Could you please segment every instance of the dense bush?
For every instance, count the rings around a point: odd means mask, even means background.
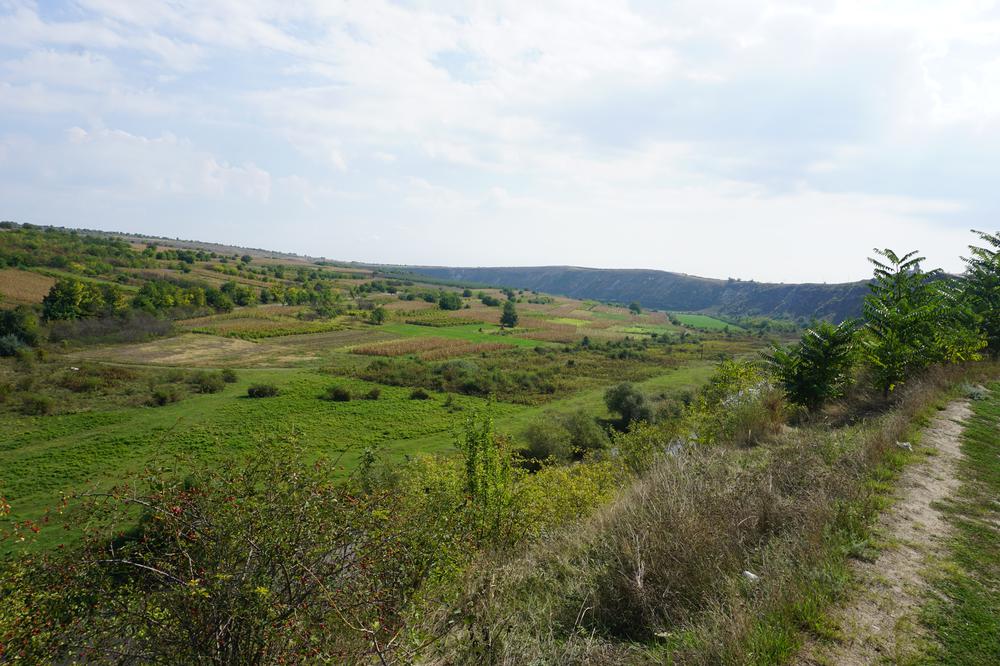
[[[204,394],[216,393],[222,391],[226,383],[221,373],[202,371],[194,374],[189,380],[191,385],[196,392]]]
[[[580,459],[588,453],[605,449],[609,443],[608,435],[598,424],[594,417],[581,409],[562,417],[561,422],[568,432],[574,456]]]
[[[620,422],[624,427],[635,421],[650,421],[652,417],[652,409],[643,393],[629,382],[624,382],[607,390],[604,395],[605,404],[610,411],[620,414]]]
[[[979,320],[978,325],[986,339],[990,355],[994,358],[1000,357],[1000,233],[989,233],[974,231],[981,241],[985,241],[985,247],[970,246],[970,257],[964,259],[966,266],[966,272],[962,279],[964,293]]]
[[[438,299],[438,305],[443,310],[458,310],[462,308],[462,300],[458,293],[452,292],[442,292]]]
[[[164,406],[168,404],[178,402],[182,396],[179,390],[175,387],[169,386],[155,388],[150,399],[151,406]]]
[[[422,388],[416,388],[411,391],[410,396],[409,396],[411,400],[426,400],[431,398],[430,394]]]
[[[325,400],[337,402],[346,402],[350,401],[352,397],[349,390],[341,386],[332,386],[327,388],[322,397]]]
[[[41,336],[38,318],[33,310],[25,306],[19,306],[10,310],[0,310],[0,337],[15,336],[24,344],[31,346],[37,345]]]
[[[277,396],[280,390],[275,385],[269,384],[254,384],[249,387],[247,391],[247,396],[250,398],[265,398]]]
[[[854,341],[857,324],[850,320],[835,326],[827,322],[821,322],[804,333],[800,342],[793,347],[782,347],[774,345],[769,353],[763,354],[765,361],[777,377],[789,400],[793,403],[813,410],[830,400],[840,396],[850,378],[849,374],[854,358]]]
[[[563,462],[569,459],[573,451],[571,434],[558,419],[550,418],[544,418],[533,422],[522,432],[522,438],[526,446],[522,452],[528,459],[542,463],[549,461],[556,462]]]
[[[48,414],[52,412],[54,404],[52,398],[46,395],[38,394],[30,394],[22,396],[20,410],[22,414],[35,416]]]
[[[224,382],[229,383],[234,383],[238,381],[238,377],[235,371],[229,368],[221,370],[221,376]]]
[[[865,324],[862,351],[875,385],[886,396],[909,378],[935,363],[950,363],[977,359],[979,350],[987,343],[978,329],[974,314],[951,280],[939,270],[924,272],[921,268],[922,257],[913,252],[900,256],[889,249],[875,250],[879,258],[870,260],[875,266],[874,277],[870,285],[871,293],[865,298],[863,309]]]
[[[381,395],[381,391],[378,387],[374,387],[367,392],[364,396],[364,400],[378,400]]]
[[[81,343],[119,343],[140,342],[163,336],[171,335],[175,330],[172,322],[149,313],[140,311],[129,311],[118,316],[57,321],[51,322],[49,339],[54,342],[67,341]]]
[[[12,357],[17,355],[18,351],[27,345],[17,336],[13,334],[7,334],[0,337],[0,357]]]
[[[136,486],[121,486],[85,505],[93,519],[118,527],[111,535],[90,534],[81,546],[1,565],[0,595],[6,600],[0,616],[0,632],[4,646],[25,663],[261,664],[276,663],[375,663],[400,627],[399,615],[421,571],[420,560],[399,556],[421,540],[398,526],[391,505],[379,496],[350,496],[325,465],[304,462],[300,453],[281,445],[253,456],[253,462],[193,470],[183,481],[155,470]]]

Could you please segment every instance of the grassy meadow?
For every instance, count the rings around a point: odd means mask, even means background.
[[[0,255],[9,267],[0,269],[0,308],[36,307],[60,278],[117,290],[127,299],[155,284],[202,284],[221,289],[238,301],[228,310],[177,306],[154,314],[163,325],[153,333],[130,319],[95,329],[96,319],[52,323],[53,337],[33,354],[0,359],[0,495],[12,505],[9,520],[39,519],[65,495],[108,486],[150,466],[183,459],[210,461],[239,456],[264,442],[293,438],[312,455],[335,460],[339,473],[347,475],[367,449],[391,460],[419,454],[453,452],[455,435],[470,414],[489,407],[499,430],[517,442],[534,423],[582,411],[606,424],[612,420],[602,397],[609,385],[632,381],[656,403],[675,401],[704,383],[718,359],[755,354],[768,340],[738,333],[740,329],[707,316],[653,312],[636,314],[620,306],[526,292],[383,278],[370,270],[263,255],[225,254],[138,242],[101,241],[64,233],[0,230]],[[520,320],[515,327],[500,326],[501,303],[513,300]],[[249,386],[273,384],[279,395],[257,400],[246,398]],[[353,399],[343,402],[320,399],[333,387],[343,388]],[[233,372],[236,380],[213,388],[205,376]],[[37,544],[44,549],[63,536],[42,536]],[[447,310],[439,302],[446,293],[457,297]],[[427,391],[427,400],[410,397],[417,389]],[[383,313],[381,322],[372,323],[375,309]]]

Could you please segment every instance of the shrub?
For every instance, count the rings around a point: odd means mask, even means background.
[[[430,394],[425,390],[421,388],[415,388],[410,394],[410,400],[425,400],[431,398]]]
[[[350,401],[352,397],[349,390],[340,386],[332,386],[327,389],[322,397],[324,400],[336,402],[346,402]]]
[[[605,403],[610,411],[617,412],[620,416],[621,425],[626,426],[635,421],[652,421],[652,410],[644,395],[629,382],[624,382],[616,386],[610,388],[605,392],[604,399]]]
[[[163,387],[155,389],[150,399],[150,404],[153,406],[164,406],[168,404],[177,402],[181,399],[181,395],[177,388],[172,386],[170,387]]]
[[[373,388],[364,395],[364,400],[376,400],[380,399],[381,391],[378,387]]]
[[[48,396],[37,394],[29,394],[22,397],[21,407],[20,410],[23,415],[45,415],[51,413],[53,406],[53,400]]]
[[[12,357],[17,355],[19,350],[27,345],[18,337],[12,334],[8,334],[6,335],[0,336],[0,357]]]
[[[78,393],[90,392],[98,390],[103,383],[99,377],[94,376],[78,371],[71,371],[62,376],[59,381],[59,385],[68,390]]]
[[[463,304],[460,295],[454,292],[442,292],[438,300],[439,307],[443,310],[457,310],[461,309]]]
[[[526,444],[524,451],[527,458],[539,462],[553,461],[558,462],[568,460],[573,450],[571,434],[558,419],[554,419],[550,416],[546,416],[529,425],[522,434]]]
[[[789,348],[772,345],[771,352],[762,354],[765,361],[778,378],[787,397],[793,403],[813,410],[829,400],[840,396],[848,380],[848,376],[853,360],[853,345],[856,323],[849,320],[835,326],[825,321],[806,331],[798,345]]]
[[[247,396],[250,398],[265,398],[277,396],[279,392],[278,388],[271,384],[256,384],[250,386],[247,391]]]
[[[598,424],[594,418],[582,409],[565,416],[562,420],[562,424],[569,433],[573,453],[575,457],[582,458],[586,453],[605,449],[609,442],[607,434]]]
[[[198,372],[191,378],[190,383],[197,392],[203,394],[216,393],[222,390],[226,384],[221,373],[206,372]]]
[[[229,383],[234,383],[238,381],[238,377],[235,371],[231,369],[227,368],[221,371],[221,376],[224,382]]]
[[[24,344],[34,346],[38,344],[40,336],[40,331],[38,319],[33,310],[25,306],[19,306],[11,310],[0,310],[0,337],[15,336]]]

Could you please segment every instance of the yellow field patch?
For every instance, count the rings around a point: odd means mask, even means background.
[[[0,269],[0,295],[4,296],[0,302],[4,305],[11,305],[34,304],[42,301],[56,281],[54,278],[27,271],[16,269]]]

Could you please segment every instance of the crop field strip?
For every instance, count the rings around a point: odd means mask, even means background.
[[[49,291],[56,280],[51,277],[43,275],[37,272],[9,268],[0,270],[0,295],[4,296],[0,303],[0,307],[27,304],[39,303]]]

